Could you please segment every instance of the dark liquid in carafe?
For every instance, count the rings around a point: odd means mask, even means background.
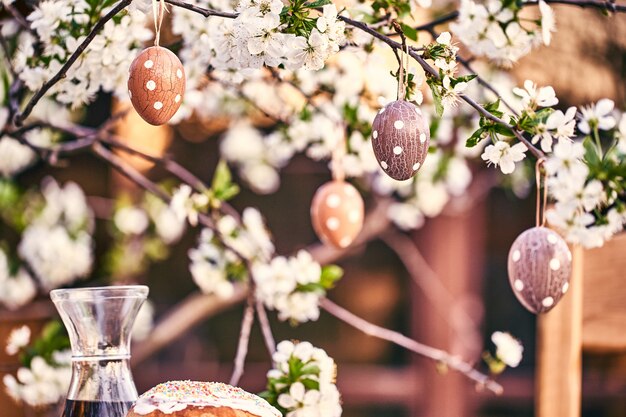
[[[64,411],[61,417],[125,417],[128,411],[132,406],[134,402],[117,402],[95,401],[80,401],[66,400]]]

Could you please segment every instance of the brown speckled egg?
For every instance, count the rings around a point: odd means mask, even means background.
[[[320,239],[325,243],[338,248],[344,248],[350,245],[362,229],[364,214],[364,203],[361,196],[354,186],[343,181],[333,180],[322,185],[315,193],[311,207],[311,216],[313,228]]]
[[[167,123],[180,107],[184,95],[186,82],[184,68],[177,56],[168,49],[157,46],[153,46],[142,51],[131,64],[129,71],[128,89],[130,98],[134,108],[145,121],[153,125],[161,125]]]
[[[409,101],[399,100],[391,103],[381,109],[378,113],[373,122],[371,139],[374,152],[379,164],[385,173],[395,180],[406,180],[412,177],[422,165],[428,153],[430,134],[429,127],[424,118],[420,109]]]
[[[514,242],[510,250],[508,258],[508,270],[509,280],[515,295],[522,305],[534,314],[550,311],[568,290],[572,267],[572,255],[565,241],[554,231],[545,227],[534,227],[523,232]]]

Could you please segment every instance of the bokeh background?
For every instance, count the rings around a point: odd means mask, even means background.
[[[276,339],[303,339],[325,349],[339,364],[338,383],[344,399],[344,417],[392,417],[532,416],[535,396],[535,318],[516,301],[507,281],[506,262],[509,246],[519,233],[534,224],[534,195],[521,200],[510,191],[496,186],[496,172],[490,172],[459,201],[452,201],[440,217],[428,221],[425,227],[409,235],[389,235],[351,250],[337,262],[347,272],[330,297],[349,310],[377,324],[392,328],[423,342],[468,357],[479,357],[482,350],[491,348],[489,337],[496,330],[509,331],[524,343],[524,359],[519,367],[508,371],[498,379],[506,391],[500,396],[478,391],[466,378],[385,342],[370,338],[323,313],[319,321],[294,328],[270,315]],[[626,15],[609,19],[579,9],[555,6],[559,28],[551,47],[543,47],[522,60],[512,73],[520,85],[527,77],[542,85],[552,85],[560,96],[562,108],[609,96],[621,107],[626,103]],[[244,306],[234,304],[199,322],[174,342],[157,351],[134,358],[134,374],[140,392],[166,379],[229,380]],[[316,241],[309,219],[310,199],[317,188],[330,178],[326,166],[298,156],[284,170],[280,191],[269,196],[259,196],[245,189],[232,203],[236,207],[258,206],[272,229],[279,254],[290,254]],[[140,148],[151,153],[170,155],[204,180],[210,180],[219,155],[215,125],[190,121],[170,131],[151,131],[135,120],[126,120],[122,125]],[[626,355],[585,355],[583,363],[583,416],[626,416]],[[168,260],[152,264],[146,272],[132,280],[149,285],[158,320],[198,290],[189,275],[187,250],[195,245],[197,234],[192,229],[172,248]],[[78,181],[95,206],[122,193],[134,194],[139,191],[100,161],[88,156],[77,156],[59,168],[34,167],[17,180],[24,188],[38,184],[48,174],[60,181]],[[252,392],[262,391],[270,362],[257,326],[253,330],[249,356],[241,386]],[[110,242],[106,207],[100,210],[96,234],[96,261],[100,264]],[[86,111],[86,124],[99,125],[115,105],[110,98],[102,97]],[[406,260],[418,271],[418,279],[407,272],[406,266],[389,246],[396,244],[408,249],[415,244],[424,259],[410,253]],[[154,180],[164,179],[166,173],[148,164],[138,166]],[[101,272],[90,283],[108,283],[110,278]],[[0,237],[9,232],[0,228]]]

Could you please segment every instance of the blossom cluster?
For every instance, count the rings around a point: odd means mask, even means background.
[[[454,78],[457,71],[457,56],[458,48],[452,44],[452,39],[449,32],[443,32],[435,41],[426,48],[425,56],[433,60],[435,68],[439,71],[439,78],[429,77],[428,83],[431,88],[437,111],[441,115],[444,110],[455,106],[459,100],[458,95],[466,89],[469,81],[475,77],[472,75]]]
[[[0,177],[12,177],[20,173],[35,163],[37,156],[34,150],[8,134],[0,134]],[[43,99],[28,118],[27,122],[53,122],[57,126],[62,127],[70,120],[70,114],[64,107],[49,99]],[[24,139],[34,146],[41,147],[49,147],[58,140],[58,134],[47,128],[35,128],[23,133]],[[8,101],[8,92],[4,91],[4,86],[0,88],[0,133],[4,130],[8,123],[9,109],[1,106],[1,104]],[[5,79],[8,86],[12,81],[10,74],[4,73],[4,69],[0,67],[0,79]],[[0,59],[4,59],[1,51]]]
[[[18,267],[17,271],[12,271],[8,258],[4,251],[0,248],[0,305],[10,309],[15,309],[30,302],[37,295],[37,289],[35,283],[27,270],[23,267]]]
[[[46,0],[39,3],[27,18],[36,36],[27,31],[20,32],[17,36],[17,50],[13,58],[13,63],[20,78],[31,91],[35,91],[56,74],[89,33],[92,23],[108,12],[115,2],[111,1],[96,2],[65,0]],[[51,88],[50,94],[54,94],[57,101],[76,107],[90,102],[98,91],[113,92],[122,98],[126,93],[127,70],[143,44],[153,35],[146,25],[146,15],[135,8],[107,22],[102,30],[94,39],[69,70],[66,77]]]
[[[583,107],[578,115],[576,107],[570,107],[564,111],[553,109],[559,103],[554,90],[551,86],[539,87],[530,80],[526,80],[523,88],[514,88],[513,93],[521,100],[514,106],[518,108],[519,115],[505,114],[499,110],[499,101],[487,106],[491,112],[510,122],[531,136],[531,143],[539,146],[547,156],[545,167],[547,178],[546,185],[555,203],[553,207],[547,210],[546,217],[550,225],[561,231],[569,242],[581,244],[586,247],[598,247],[616,233],[621,231],[626,221],[626,209],[621,200],[622,192],[620,184],[625,148],[626,117],[616,115],[613,102],[605,98],[592,105]],[[527,145],[520,142],[511,145],[513,133],[481,119],[481,125],[468,141],[472,145],[486,137],[493,142],[484,149],[482,159],[497,166],[506,174],[517,174],[517,164],[526,158]],[[602,142],[609,142],[608,146]]]
[[[52,363],[47,362],[44,358],[38,356],[33,358],[29,367],[23,367],[18,370],[16,378],[11,373],[4,376],[3,381],[7,392],[15,401],[22,402],[34,407],[39,407],[58,403],[66,394],[70,383],[71,375],[69,352],[65,351],[59,351],[54,353],[54,358]]]
[[[19,355],[23,366],[18,369],[16,377],[10,374],[5,375],[2,382],[7,393],[14,401],[38,408],[56,404],[66,395],[69,386],[71,377],[71,368],[70,351],[66,349],[69,343],[66,336],[60,335],[61,325],[55,321],[44,328],[41,338],[30,344],[31,332],[29,327],[23,326],[12,330],[7,341],[7,346],[3,348],[9,356]]]
[[[267,374],[268,381],[267,390],[260,395],[265,398],[282,412],[285,417],[339,417],[342,413],[340,394],[335,384],[336,368],[335,362],[324,350],[314,347],[308,342],[295,343],[290,341],[284,341],[279,343],[273,357],[273,368]]]
[[[532,48],[540,44],[550,45],[551,35],[555,30],[555,24],[554,13],[548,4],[542,0],[538,2],[541,19],[536,21],[529,19],[524,19],[520,13],[522,9],[517,2],[507,2],[499,0],[488,0],[484,4],[478,3],[473,0],[462,0],[459,9],[459,19],[451,25],[451,29],[460,40],[475,55],[485,56],[496,63],[505,66],[510,66],[522,57],[530,52]]]
[[[213,230],[206,228],[202,230],[197,247],[190,250],[189,255],[191,262],[189,267],[194,281],[205,294],[214,294],[222,298],[227,298],[232,295],[234,289],[233,282],[246,280],[246,266],[242,263],[244,260],[264,262],[273,255],[274,247],[261,215],[258,210],[251,208],[245,208],[242,214],[242,225],[238,224],[235,218],[226,214],[216,222],[217,235]]]
[[[615,234],[622,230],[626,221],[626,209],[620,200],[621,186],[621,178],[614,175],[622,169],[624,154],[623,138],[626,133],[626,117],[622,114],[619,126],[613,113],[614,103],[610,100],[604,99],[593,105],[583,108],[577,129],[586,136],[582,142],[561,141],[555,145],[553,153],[546,163],[548,178],[548,187],[556,205],[546,213],[548,221],[564,233],[567,240],[573,243],[579,243],[587,247],[598,247]],[[611,146],[604,153],[600,138],[600,132],[606,132],[611,141]]]
[[[341,275],[341,271],[337,271],[338,267],[328,267],[322,268],[306,250],[300,250],[296,256],[288,257],[277,256],[268,263],[256,262],[252,268],[252,275],[257,287],[256,295],[269,309],[278,311],[279,320],[288,320],[293,323],[298,323],[317,320],[319,316],[319,300],[326,295],[326,290],[330,288]]]
[[[77,279],[86,277],[91,270],[93,259],[92,247],[93,243],[91,233],[93,226],[93,215],[87,203],[85,195],[82,190],[76,183],[68,182],[62,187],[52,178],[45,178],[42,184],[41,190],[44,200],[44,206],[37,216],[31,221],[23,232],[18,248],[19,255],[27,263],[36,276],[43,289],[47,290],[71,283]]]
[[[186,226],[185,218],[173,210],[170,206],[151,194],[146,193],[138,203],[134,204],[123,196],[118,199],[113,215],[111,233],[114,241],[106,255],[106,266],[111,275],[123,277],[137,275],[146,270],[151,261],[159,261],[167,258],[169,251],[168,245],[176,244],[184,233]]]

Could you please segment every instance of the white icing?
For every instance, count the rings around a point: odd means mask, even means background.
[[[259,417],[282,417],[281,413],[264,400],[257,396],[246,392],[239,388],[219,383],[206,383],[183,381],[175,381],[166,384],[179,388],[172,391],[159,392],[160,385],[143,394],[137,401],[133,409],[136,414],[146,415],[157,410],[165,414],[169,414],[186,409],[188,407],[226,407],[244,411]],[[200,387],[205,389],[204,393],[194,389],[186,390],[189,385],[193,387]]]

